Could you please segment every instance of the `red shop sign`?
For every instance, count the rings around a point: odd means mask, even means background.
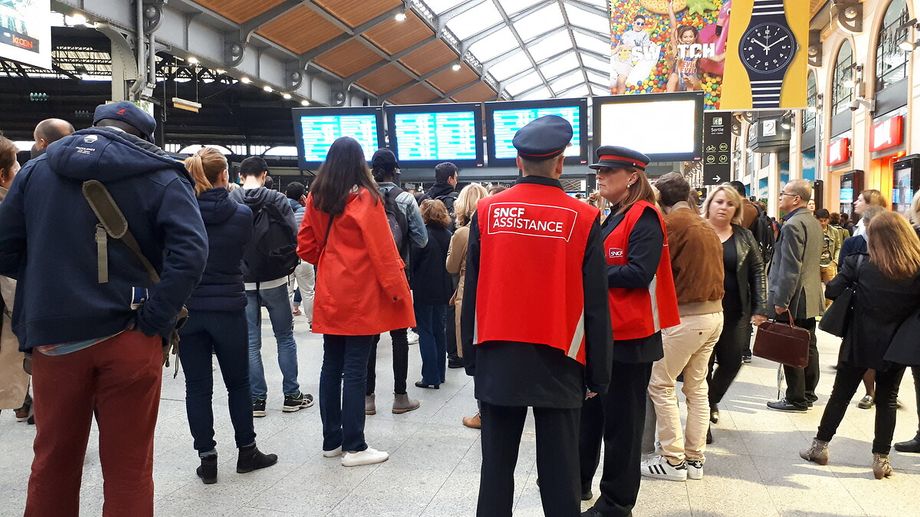
[[[841,138],[831,142],[828,146],[827,161],[827,166],[833,166],[848,162],[850,159],[850,138]]]
[[[870,143],[870,150],[873,152],[884,150],[900,146],[903,142],[903,116],[898,115],[874,124],[872,128]]]

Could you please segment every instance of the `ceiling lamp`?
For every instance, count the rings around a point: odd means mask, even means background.
[[[395,21],[400,22],[402,22],[406,21],[407,17],[406,13],[402,11],[401,11],[394,16]]]
[[[290,100],[292,98],[291,94],[287,93],[285,93],[281,96],[286,100]]]
[[[190,64],[195,65],[199,64],[199,60],[196,57],[192,56],[187,56],[189,57],[185,60]]]
[[[263,90],[268,93],[272,93],[274,91],[272,87],[267,85],[265,85],[264,87],[263,85]]]
[[[310,102],[307,100],[302,100],[301,103],[302,106],[307,107],[305,106],[310,106]]]
[[[244,76],[240,78],[240,82],[241,82],[244,84],[249,84],[251,83],[251,79],[245,76]]]
[[[460,63],[454,63],[451,68],[454,72],[458,72],[460,71],[462,67]]]

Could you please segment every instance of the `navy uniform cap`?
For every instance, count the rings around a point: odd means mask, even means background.
[[[144,135],[145,138],[151,141],[156,127],[156,123],[155,119],[132,102],[125,101],[115,102],[116,103],[102,104],[96,107],[93,120],[93,125],[98,124],[102,120],[108,119],[119,120],[135,128]]]
[[[643,153],[630,149],[618,146],[602,146],[595,150],[597,161],[596,163],[589,165],[591,169],[609,168],[614,169],[630,167],[645,171],[651,159]]]
[[[573,129],[570,123],[563,118],[555,115],[547,115],[534,120],[518,130],[513,139],[512,143],[521,158],[536,161],[546,160],[562,154],[568,146],[573,136]]]

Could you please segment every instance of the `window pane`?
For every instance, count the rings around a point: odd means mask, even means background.
[[[816,122],[816,111],[812,109],[817,107],[817,87],[813,71],[808,73],[807,88],[807,105],[809,108],[804,112],[803,127],[803,131],[809,131],[815,128]]]
[[[580,66],[577,57],[574,52],[569,52],[569,53],[546,64],[540,65],[540,69],[546,78],[554,77],[562,73]]]
[[[465,39],[475,34],[481,30],[502,22],[501,16],[491,1],[487,1],[458,16],[452,19],[448,23],[448,28],[453,32],[455,36],[461,40]]]
[[[538,0],[500,0],[499,2],[508,16],[511,16],[519,12],[541,2]]]
[[[550,85],[554,92],[558,94],[570,88],[579,83],[584,83],[584,78],[580,69],[572,72],[550,83]]]
[[[563,26],[563,20],[562,14],[558,4],[554,3],[540,9],[516,22],[514,26],[523,40],[526,41],[553,28]]]
[[[435,14],[439,14],[457,5],[464,2],[466,0],[425,0],[424,2]]]
[[[531,72],[531,73],[510,83],[506,88],[511,95],[517,95],[541,83],[542,81],[536,72]]]
[[[833,100],[832,107],[832,114],[840,113],[848,109],[848,105],[853,97],[853,89],[851,85],[853,77],[852,66],[853,68],[852,48],[848,40],[845,40],[838,54],[834,70]],[[847,82],[850,86],[843,84]]]
[[[570,4],[565,7],[570,23],[577,26],[603,34],[610,32],[610,18],[586,11]]]
[[[908,22],[908,12],[905,0],[893,0],[886,11],[879,37],[876,59],[876,86],[878,91],[907,77],[907,65],[910,54],[900,49],[899,44],[904,41],[912,41],[911,29],[901,29]]]
[[[599,53],[605,55],[610,55],[611,51],[611,44],[609,41],[606,43],[597,38],[591,37],[587,35],[579,33],[575,33],[576,44],[581,48]]]
[[[489,68],[489,71],[497,81],[501,81],[526,70],[530,69],[532,65],[523,52],[519,50],[518,52],[494,65]]]
[[[550,98],[549,90],[544,87],[541,87],[519,98],[525,100],[543,99]]]
[[[535,61],[539,61],[553,55],[558,53],[567,48],[572,48],[571,40],[568,31],[562,31],[553,35],[539,43],[533,45],[528,48]]]
[[[479,41],[471,46],[470,50],[477,59],[481,62],[487,61],[519,45],[510,29],[507,27]]]

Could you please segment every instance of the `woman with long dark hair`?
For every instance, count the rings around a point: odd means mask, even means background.
[[[893,473],[888,457],[896,421],[897,397],[905,367],[887,362],[884,357],[901,323],[920,306],[920,240],[912,227],[899,213],[885,212],[874,217],[866,228],[869,255],[852,255],[846,259],[838,276],[827,285],[826,296],[835,300],[849,285],[855,285],[855,307],[840,352],[833,389],[811,447],[800,452],[802,458],[825,466],[829,461],[828,445],[838,428],[866,370],[871,368],[876,370],[875,436],[872,444],[874,474],[876,479],[888,477]]]
[[[206,485],[217,482],[217,458],[212,401],[213,386],[212,353],[217,358],[228,394],[229,410],[239,454],[236,472],[243,473],[273,465],[277,462],[277,455],[261,453],[256,446],[250,395],[248,333],[245,314],[246,302],[241,265],[244,248],[252,236],[252,213],[249,208],[230,199],[228,187],[229,181],[227,160],[218,150],[205,147],[184,161],[194,181],[201,214],[207,231],[209,248],[208,261],[200,282],[187,302],[190,318],[180,332],[179,358],[184,368],[186,383],[186,406],[190,429],[201,461],[196,473]]]
[[[628,515],[636,503],[640,485],[641,446],[647,401],[647,392],[653,362],[663,357],[662,330],[680,323],[664,220],[656,205],[655,193],[645,173],[649,157],[622,147],[604,146],[597,149],[598,162],[589,167],[596,169],[599,194],[611,204],[611,212],[602,225],[607,272],[611,321],[614,337],[611,380],[608,392],[585,401],[581,415],[580,448],[582,500],[591,500],[591,483],[600,460],[601,442],[605,444],[603,475],[600,486],[601,494],[594,506],[583,516]]]
[[[316,267],[315,297],[313,331],[324,335],[324,355],[320,381],[320,408],[323,425],[323,456],[330,458],[342,456],[342,465],[347,467],[379,463],[388,460],[388,453],[370,448],[364,438],[365,411],[364,401],[368,360],[375,335],[395,329],[415,326],[411,296],[402,261],[396,249],[377,186],[372,178],[360,143],[349,137],[341,137],[334,142],[312,185],[298,239],[298,255]]]

